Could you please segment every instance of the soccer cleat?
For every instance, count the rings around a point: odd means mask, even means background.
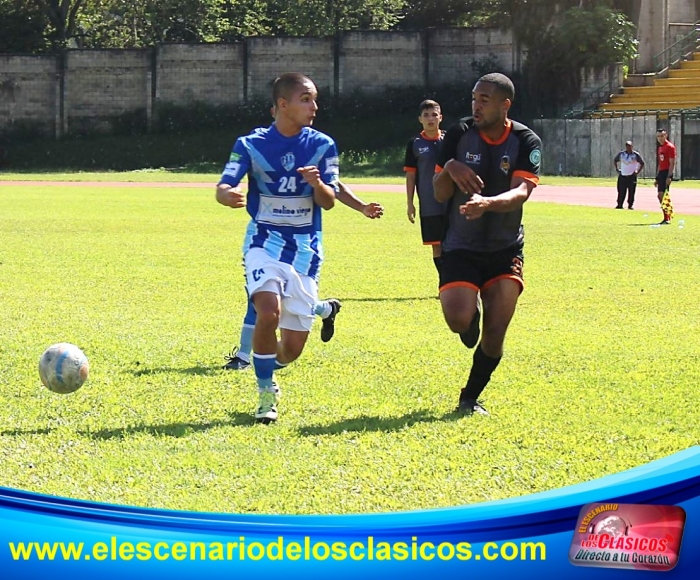
[[[474,399],[464,399],[460,398],[459,404],[455,412],[465,415],[479,414],[485,416],[489,416],[488,412],[483,406],[483,405]]]
[[[459,333],[460,341],[468,348],[474,348],[478,342],[480,334],[480,320],[481,314],[480,299],[477,297],[476,309],[469,327],[466,331]]]
[[[277,384],[273,382],[272,390],[264,390],[259,393],[259,401],[255,416],[256,421],[265,424],[270,424],[278,419],[277,403],[278,404],[281,396],[281,392]]]
[[[341,304],[339,300],[335,299],[330,299],[327,301],[331,304],[332,310],[330,315],[322,320],[321,337],[322,342],[329,342],[333,337],[335,329],[335,319],[341,308]]]
[[[671,223],[671,221],[669,220],[664,220],[660,222],[659,225],[670,225]]]
[[[251,365],[250,361],[245,359],[238,355],[238,349],[234,349],[230,354],[224,357],[227,362],[223,365],[222,369],[227,370],[243,370],[249,368]]]

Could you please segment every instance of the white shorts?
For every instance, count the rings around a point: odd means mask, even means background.
[[[252,248],[244,255],[244,262],[246,274],[246,288],[250,299],[258,292],[265,291],[275,293],[281,297],[281,310],[279,327],[289,330],[310,332],[315,318],[315,307],[318,300],[318,284],[312,277],[300,274],[290,265],[279,261],[270,256],[262,248]]]

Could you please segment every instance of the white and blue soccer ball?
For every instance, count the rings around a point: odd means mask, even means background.
[[[80,348],[70,343],[57,343],[46,349],[39,360],[39,372],[41,380],[44,386],[53,392],[61,394],[72,393],[81,387],[87,379],[89,374],[89,363],[87,358]]]

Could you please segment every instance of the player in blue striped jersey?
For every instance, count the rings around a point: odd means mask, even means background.
[[[247,292],[254,303],[257,314],[253,338],[253,364],[258,384],[259,404],[255,416],[258,421],[268,423],[276,420],[279,389],[273,379],[274,370],[285,366],[300,356],[313,323],[318,297],[318,280],[323,259],[321,209],[330,209],[334,206],[339,171],[336,145],[330,137],[311,128],[317,109],[317,90],[311,79],[298,73],[286,73],[275,80],[272,95],[277,115],[271,127],[258,129],[237,140],[217,188],[216,197],[219,203],[234,208],[246,208],[251,217],[243,245]],[[239,188],[241,179],[248,174],[248,195]],[[280,342],[275,331],[280,327]]]
[[[240,331],[239,346],[233,348],[230,354],[224,357],[226,361],[222,368],[226,370],[244,370],[250,367],[250,356],[252,351],[253,335],[256,318],[256,313],[252,303],[249,299],[247,308]],[[377,202],[366,202],[355,195],[348,185],[339,180],[336,200],[355,210],[370,219],[380,219],[384,212],[383,206]],[[335,318],[341,307],[340,300],[332,298],[318,302],[315,310],[316,314],[322,317],[321,341],[328,342],[334,336],[335,326]]]

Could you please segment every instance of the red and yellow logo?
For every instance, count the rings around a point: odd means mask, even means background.
[[[686,516],[685,511],[677,506],[664,506],[633,504],[596,503],[586,505],[582,508],[569,552],[569,559],[572,564],[579,566],[591,566],[643,570],[667,571],[677,565]]]

